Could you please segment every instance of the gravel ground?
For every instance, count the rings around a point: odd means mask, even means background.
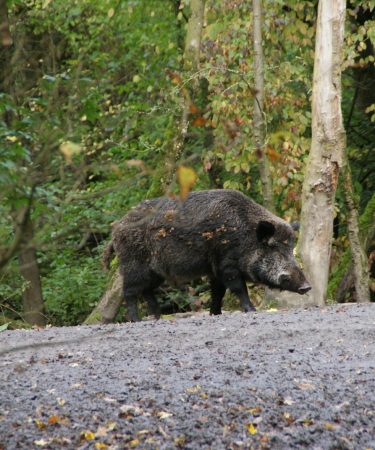
[[[367,305],[350,305],[274,312],[242,313],[227,313],[217,317],[202,315],[181,319],[153,321],[131,324],[53,328],[37,331],[9,331],[0,333],[0,449],[68,448],[75,449],[135,448],[162,449],[375,449],[375,304]]]

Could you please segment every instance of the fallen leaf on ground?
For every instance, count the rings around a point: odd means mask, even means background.
[[[150,432],[150,430],[144,429],[143,430],[139,430],[137,433],[137,435],[141,436],[144,435],[149,434]]]
[[[94,433],[90,431],[86,431],[81,433],[81,440],[85,440],[87,441],[95,439],[96,437],[95,433]]]
[[[305,380],[298,380],[294,379],[294,381],[298,388],[302,390],[313,390],[315,389],[315,385],[310,382],[311,381]]]
[[[48,441],[44,439],[39,439],[41,440],[35,440],[34,443],[35,445],[44,447],[45,446],[49,445],[50,441]]]
[[[254,423],[249,423],[245,426],[247,427],[247,431],[252,435],[256,434],[257,433],[257,429],[256,428],[253,424]]]
[[[284,417],[284,418],[289,425],[293,423],[295,420],[295,419],[290,413],[286,412],[285,411],[283,415]]]
[[[53,415],[48,418],[48,424],[52,425],[57,424],[61,422],[61,418],[60,417],[56,415]]]
[[[186,389],[186,392],[191,394],[199,392],[201,390],[201,386],[200,385],[196,385],[194,386]]]
[[[99,426],[95,434],[96,434],[97,437],[105,437],[107,435],[108,431],[108,429],[107,428],[103,426]]]
[[[259,406],[257,406],[257,407],[246,410],[251,414],[256,415],[261,413],[262,412],[262,408]]]
[[[307,419],[309,418],[303,420],[303,425],[306,426],[310,426],[314,424],[314,421],[311,419]]]
[[[287,405],[291,405],[295,403],[296,402],[289,397],[285,397],[287,398],[284,398],[283,403]]]
[[[59,397],[55,400],[57,400],[57,402],[60,406],[64,406],[65,404],[65,400],[63,398],[59,398]]]
[[[98,443],[95,443],[94,447],[99,450],[104,450],[108,448],[108,445],[104,443],[96,442]]]
[[[39,419],[35,419],[35,421],[34,421],[36,425],[39,429],[43,429],[46,428],[47,425],[42,421]]]
[[[98,428],[95,434],[98,437],[104,437],[109,433],[107,432],[112,431],[116,428],[117,424],[117,423],[113,421],[109,421],[106,426],[100,425],[102,426],[98,426]]]
[[[324,425],[323,425],[326,430],[334,431],[337,430],[338,426],[338,425],[328,422],[325,422]]]
[[[170,417],[174,415],[173,414],[165,411],[158,411],[156,415],[161,419],[165,419]]]
[[[143,409],[135,405],[122,405],[120,408],[120,412],[119,417],[122,418],[130,418],[136,416],[142,415],[143,413]]]
[[[174,444],[179,447],[184,447],[186,442],[186,437],[183,435],[181,435],[177,437],[174,440]]]

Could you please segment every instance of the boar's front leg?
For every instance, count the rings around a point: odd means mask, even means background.
[[[143,296],[146,300],[148,304],[149,312],[154,315],[155,319],[159,319],[161,313],[159,304],[155,296],[154,291],[157,288],[163,283],[164,279],[156,274],[152,271],[148,271],[144,278],[144,282],[146,283],[146,287],[145,287],[143,292]]]
[[[219,279],[215,278],[210,279],[211,291],[211,301],[210,314],[213,315],[217,315],[221,314],[222,302],[224,294],[225,294],[226,288]]]
[[[154,315],[155,319],[159,319],[160,317],[160,308],[157,300],[152,289],[149,289],[144,291],[143,295],[146,300],[148,304],[149,310],[152,315]]]
[[[138,312],[138,302],[139,294],[138,290],[134,289],[129,289],[128,287],[124,287],[123,296],[124,297],[127,311],[127,315],[129,319],[131,322],[135,322],[140,321],[139,315]]]
[[[235,295],[239,298],[241,306],[242,311],[244,312],[257,311],[253,305],[250,300],[245,280],[244,279],[239,272],[235,271],[232,269],[224,269],[221,273],[221,279],[224,285]]]
[[[132,299],[127,299],[126,303],[127,307],[127,313],[128,317],[131,322],[136,322],[140,321],[140,316],[139,318],[138,310],[137,299],[136,299],[130,298]]]

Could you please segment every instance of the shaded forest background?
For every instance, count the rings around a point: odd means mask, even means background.
[[[2,27],[0,61],[0,256],[0,314],[5,322],[11,319],[26,319],[22,314],[28,282],[19,266],[23,258],[36,257],[36,263],[28,266],[40,280],[46,321],[57,325],[81,323],[106,291],[108,276],[101,268],[100,256],[111,229],[110,224],[142,199],[177,192],[180,187],[174,170],[181,165],[193,168],[197,178],[194,189],[223,188],[238,189],[264,205],[253,125],[254,82],[251,2],[243,0],[207,0],[198,68],[187,66],[184,56],[187,23],[191,13],[191,0],[109,0],[103,1],[45,0],[15,1],[1,2],[2,23],[8,17],[9,29]],[[304,170],[311,143],[311,98],[317,1],[288,1],[264,1],[263,37],[265,88],[264,117],[266,125],[266,150],[272,184],[274,210],[280,216],[290,221],[299,219]],[[347,152],[359,211],[362,241],[371,265],[374,259],[375,75],[375,1],[348,1],[342,83],[342,104],[347,140]],[[330,301],[356,301],[351,278],[343,183],[338,184],[330,283],[328,296]],[[200,284],[183,292],[168,290],[163,293],[163,302],[171,311],[198,308],[207,301],[208,295]],[[186,104],[186,129],[180,130]],[[375,290],[372,277],[372,297]]]

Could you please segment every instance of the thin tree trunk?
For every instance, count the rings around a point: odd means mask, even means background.
[[[348,216],[347,224],[348,228],[348,233],[350,245],[351,257],[353,265],[354,283],[356,294],[357,302],[362,303],[370,302],[369,279],[369,274],[366,254],[361,244],[359,234],[358,211],[354,197],[351,173],[349,164],[347,158],[345,158],[342,172],[343,176],[345,203],[347,208]]]
[[[348,248],[342,256],[339,263],[334,267],[329,284],[329,289],[328,289],[330,296],[340,303],[345,301],[346,291],[348,290],[347,286],[353,287],[354,283],[353,265],[352,261],[350,248]],[[371,251],[375,236],[375,223],[374,219],[375,211],[375,193],[366,206],[365,210],[359,218],[359,234],[360,244],[366,255]]]
[[[0,0],[0,41],[2,46],[5,47],[9,47],[13,42],[9,26],[8,13],[7,4],[6,0]]]
[[[22,294],[23,306],[23,317],[26,322],[32,325],[44,326],[46,322],[45,318],[40,275],[37,259],[36,250],[32,242],[34,235],[30,214],[28,214],[27,220],[23,229],[22,245],[19,252],[19,263],[20,273],[27,283],[27,284]]]
[[[310,153],[305,172],[302,200],[301,223],[301,232],[299,242],[299,249],[306,275],[312,287],[309,295],[316,305],[324,305],[326,300],[332,240],[334,199],[345,145],[345,131],[342,124],[341,101],[341,68],[346,4],[345,0],[320,0],[318,10],[313,87],[312,110],[312,141]]]
[[[26,228],[27,224],[27,218],[29,214],[30,204],[20,209],[15,218],[15,225],[14,227],[15,231],[13,240],[9,246],[0,246],[0,272],[9,262],[15,255],[18,251],[23,239],[24,228]]]
[[[253,124],[253,132],[256,154],[259,160],[259,169],[261,181],[263,200],[264,198],[264,206],[274,212],[273,190],[268,158],[265,149],[265,135],[264,112],[264,62],[262,42],[262,0],[253,0],[253,37],[254,59],[254,70],[255,86],[254,101]]]
[[[349,262],[349,268],[344,274],[337,288],[335,296],[335,302],[338,303],[345,303],[350,296],[352,295],[352,290],[354,283],[354,277],[353,264]]]
[[[184,69],[187,71],[196,72],[199,67],[200,52],[202,33],[204,20],[205,0],[191,0],[190,2],[191,14],[188,22],[184,53]]]
[[[165,164],[166,171],[165,184],[166,189],[172,181],[177,162],[181,156],[189,125],[189,113],[192,102],[192,94],[196,93],[199,86],[199,82],[197,74],[199,67],[200,52],[202,33],[204,21],[205,0],[190,0],[190,6],[191,12],[187,27],[183,60],[183,64],[184,72],[191,76],[192,82],[191,84],[192,88],[190,93],[188,87],[180,83],[180,89],[181,97],[180,101],[181,109],[181,117],[179,127],[173,141],[172,147]]]
[[[187,25],[187,29],[183,59],[183,68],[185,73],[191,77],[191,92],[178,74],[172,73],[170,75],[174,83],[178,85],[180,89],[180,108],[181,114],[175,135],[167,147],[165,157],[160,167],[156,170],[151,188],[149,189],[148,197],[153,197],[165,194],[172,182],[175,174],[176,165],[182,154],[189,125],[189,118],[190,108],[192,101],[199,87],[199,78],[197,73],[199,68],[200,50],[201,40],[204,20],[205,0],[191,0],[190,3],[191,14]]]
[[[176,168],[176,164],[182,154],[189,124],[189,102],[190,96],[186,88],[182,86],[180,102],[181,114],[180,122],[176,131],[176,133],[171,144],[170,149],[166,156],[163,169],[163,174],[161,179],[162,183],[162,189],[161,194],[165,194],[172,182]]]

